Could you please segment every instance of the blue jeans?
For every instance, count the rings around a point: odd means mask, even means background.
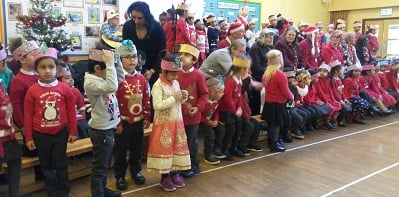
[[[106,130],[99,130],[89,127],[89,136],[93,145],[93,166],[91,176],[91,195],[94,197],[105,197],[105,191],[107,182],[107,178],[106,173],[111,161],[113,149],[115,129],[114,128]]]

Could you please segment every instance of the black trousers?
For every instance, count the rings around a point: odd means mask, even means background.
[[[121,177],[125,177],[127,167],[129,164],[130,173],[132,174],[140,172],[142,170],[141,165],[142,154],[143,138],[144,133],[143,124],[143,120],[130,124],[126,120],[122,120],[123,128],[123,132],[120,134],[115,134],[114,157],[115,161],[114,162],[114,173],[116,178]],[[126,159],[127,153],[128,149],[130,153],[128,161]]]
[[[215,127],[212,127],[206,124],[202,123],[201,123],[199,127],[199,131],[203,131],[205,136],[204,137],[204,153],[205,157],[208,157],[215,153],[213,152],[216,150],[220,152],[220,149],[222,145],[222,141],[224,136],[225,131],[224,126],[223,126],[219,124]]]
[[[185,131],[186,133],[188,146],[190,154],[191,166],[195,168],[199,168],[199,152],[198,133],[199,125],[185,125]]]
[[[58,133],[54,135],[43,134],[34,130],[33,134],[33,138],[35,142],[42,171],[45,178],[45,188],[48,196],[68,196],[70,188],[69,178],[68,173],[68,167],[66,150],[69,133],[67,128],[65,128]]]

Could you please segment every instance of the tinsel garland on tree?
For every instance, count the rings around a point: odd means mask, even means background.
[[[61,27],[65,25],[66,17],[61,14],[57,17],[52,11],[52,1],[44,0],[31,0],[32,4],[32,14],[28,16],[26,15],[16,17],[20,23],[16,27],[21,29],[24,37],[33,37],[37,39],[40,43],[40,48],[42,51],[46,51],[48,47],[52,47],[56,48],[60,52],[65,50],[70,46],[71,40],[67,38],[66,33]]]

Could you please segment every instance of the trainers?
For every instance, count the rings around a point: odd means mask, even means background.
[[[248,147],[247,145],[247,150],[254,152],[261,152],[264,150],[262,148],[256,145],[253,146],[249,145]]]
[[[211,155],[209,156],[205,156],[204,161],[209,164],[215,165],[220,163],[220,160],[218,158],[217,159],[215,155]]]
[[[176,190],[176,186],[174,182],[173,182],[171,177],[169,176],[167,177],[166,177],[162,179],[161,178],[160,186],[166,191],[174,191]]]
[[[250,156],[251,155],[248,149],[246,148],[242,149],[239,150],[246,156]]]
[[[292,137],[299,139],[304,139],[304,135],[300,132],[301,131],[297,129],[292,131],[290,132],[292,133],[290,133]]]
[[[185,186],[185,182],[183,177],[179,175],[181,174],[178,173],[174,173],[176,174],[173,174],[171,178],[173,182],[177,188],[180,188]]]
[[[218,151],[214,151],[216,152],[214,154],[217,159],[223,159],[227,157],[226,154],[224,154]]]
[[[337,129],[333,124],[329,123],[325,124],[324,123],[323,129],[327,130],[334,131]]]

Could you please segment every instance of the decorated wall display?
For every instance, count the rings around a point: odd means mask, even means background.
[[[74,11],[67,11],[66,14],[67,19],[69,19],[66,21],[73,23],[83,23],[83,17],[82,12]]]
[[[84,2],[83,2],[84,0],[65,0],[63,6],[66,7],[73,7],[82,8],[84,4]]]
[[[85,29],[85,37],[96,37],[98,38],[100,34],[100,26],[86,26],[84,27]]]
[[[94,4],[101,5],[101,0],[86,0],[85,3],[88,4]]]
[[[7,14],[8,18],[8,20],[15,21],[17,20],[17,16],[22,15],[22,4],[20,3],[13,3],[9,2],[7,5],[8,10]]]
[[[107,5],[116,6],[117,4],[117,0],[103,0],[103,5]]]
[[[99,8],[94,8],[90,7],[89,9],[88,7],[88,23],[91,24],[100,24],[100,13]]]

